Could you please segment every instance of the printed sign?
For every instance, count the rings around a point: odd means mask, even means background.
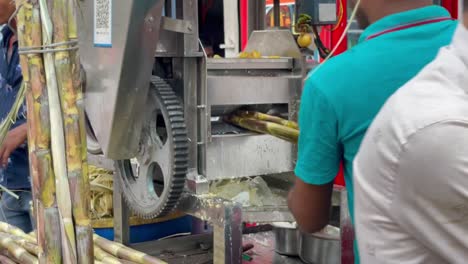
[[[97,47],[112,47],[112,0],[94,0],[94,45]]]

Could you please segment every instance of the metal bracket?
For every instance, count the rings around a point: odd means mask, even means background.
[[[114,225],[114,241],[118,242],[125,245],[130,245],[130,216],[131,214],[127,205],[124,200],[122,196],[122,191],[121,186],[119,180],[115,179],[116,175],[114,173],[113,198],[113,203]]]
[[[169,31],[180,33],[189,34],[193,34],[193,26],[191,22],[189,21],[179,19],[175,19],[168,17],[162,17],[161,25],[162,29]]]

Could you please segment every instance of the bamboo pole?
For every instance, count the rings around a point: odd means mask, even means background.
[[[65,146],[64,123],[62,115],[60,99],[57,80],[57,75],[54,65],[54,57],[52,53],[44,53],[44,61],[46,73],[47,87],[49,101],[52,139],[51,145],[53,160],[53,166],[56,177],[56,192],[60,218],[61,222],[62,254],[63,262],[72,264],[77,262],[76,243],[74,226],[72,218],[72,209],[70,191],[68,183],[65,150]],[[52,44],[53,34],[53,25],[49,13],[48,6],[45,0],[39,0],[42,25],[43,39],[43,43],[46,47]]]
[[[94,239],[95,245],[99,247],[109,253],[121,259],[128,260],[140,264],[162,264],[166,263],[166,262],[138,251],[131,249],[120,244],[115,243],[101,237],[94,235]]]
[[[30,154],[34,212],[36,221],[37,233],[37,238],[39,249],[38,259],[42,263],[61,263],[61,245],[60,241],[61,233],[58,227],[59,217],[56,201],[55,192],[55,177],[52,167],[50,151],[50,144],[51,140],[49,104],[44,66],[43,61],[42,54],[34,53],[21,55],[21,62],[23,78],[23,82],[27,87],[28,127],[28,148]],[[20,47],[37,47],[42,45],[42,32],[40,8],[38,2],[29,0],[31,1],[16,2],[19,11],[17,19],[18,27],[18,39]]]

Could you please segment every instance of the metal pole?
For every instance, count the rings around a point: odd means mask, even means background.
[[[276,27],[280,27],[280,0],[274,0],[274,26]]]
[[[130,245],[130,222],[129,224],[130,217],[130,213],[129,209],[125,203],[122,196],[122,188],[120,184],[120,180],[115,177],[121,177],[114,174],[113,199],[114,228],[114,241],[118,242],[125,245]]]

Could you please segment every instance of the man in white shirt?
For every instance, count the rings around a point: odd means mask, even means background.
[[[361,263],[422,263],[426,264],[455,263],[468,263],[468,0],[465,0],[464,25],[460,25],[450,46],[442,48],[437,58],[416,77],[397,92],[389,99],[369,129],[354,162],[355,210],[356,229]]]

